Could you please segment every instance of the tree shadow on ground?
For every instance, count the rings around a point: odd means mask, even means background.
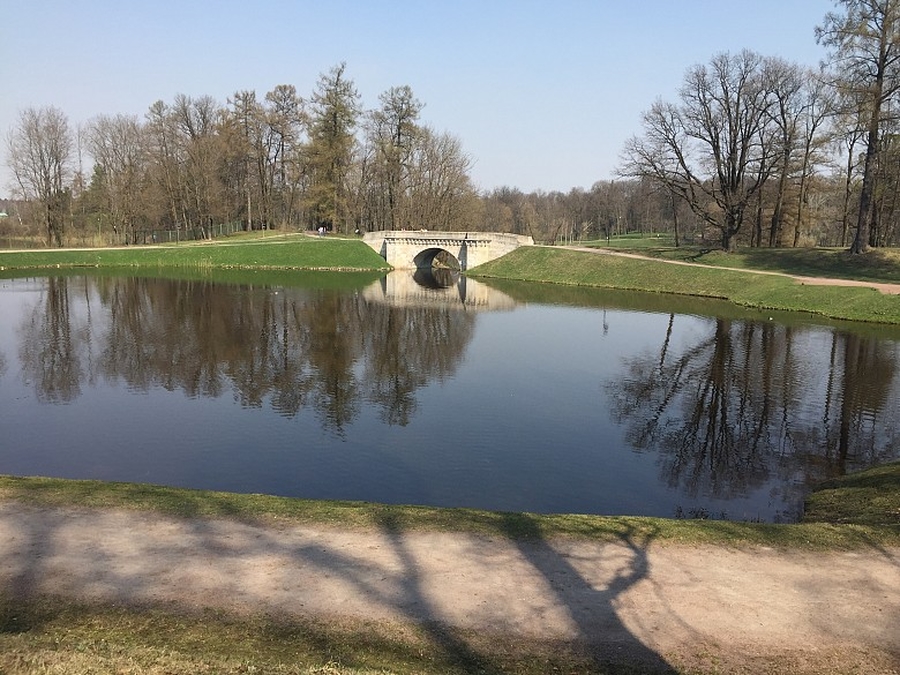
[[[614,572],[604,587],[598,587],[590,582],[576,566],[544,537],[537,521],[533,516],[523,513],[503,514],[500,526],[505,535],[516,545],[522,556],[542,576],[569,614],[579,633],[578,642],[586,649],[589,660],[598,672],[634,672],[664,674],[677,672],[662,657],[633,634],[619,617],[615,604],[632,586],[649,577],[650,567],[647,553],[653,534],[641,533],[629,526],[620,533],[618,544],[627,553],[628,561]]]
[[[648,576],[650,567],[646,551],[653,537],[628,528],[620,534],[618,545],[626,551],[629,559],[625,566],[617,570],[605,588],[595,588],[569,560],[544,537],[536,518],[528,514],[504,513],[496,522],[498,533],[515,545],[523,559],[542,577],[577,629],[578,635],[567,647],[591,673],[623,673],[672,674],[676,672],[662,657],[634,636],[617,615],[615,603],[627,590]],[[439,615],[431,608],[427,631],[453,662],[467,672],[490,673],[501,672],[490,654],[481,651],[441,624]],[[380,524],[403,565],[404,595],[422,607],[428,606],[415,557],[407,550],[402,527],[390,514],[385,514]]]
[[[262,554],[280,556],[287,564],[272,582],[288,586],[303,574],[302,586],[315,585],[318,578],[337,578],[354,591],[418,628],[418,633],[431,647],[441,667],[428,670],[459,673],[550,672],[562,664],[569,673],[675,673],[665,660],[631,632],[617,612],[617,604],[634,585],[649,577],[648,547],[654,535],[626,527],[615,542],[599,543],[582,557],[563,540],[549,540],[542,532],[538,518],[525,514],[496,514],[490,534],[472,537],[472,552],[481,574],[491,575],[499,563],[480,547],[491,538],[503,539],[504,557],[530,578],[527,582],[550,590],[536,604],[542,608],[526,618],[534,635],[502,629],[465,629],[456,624],[434,596],[435,584],[441,584],[423,557],[423,541],[388,510],[377,517],[381,545],[390,549],[387,565],[367,559],[366,550],[351,543],[342,548],[314,538],[291,541],[278,531],[245,526],[239,545],[230,543],[230,530],[214,520],[192,519],[177,542],[149,540],[125,556],[186,555],[201,559],[221,559],[238,575],[222,578],[216,592],[238,595],[243,589],[242,573],[253,573],[247,562]],[[11,633],[34,629],[52,617],[40,603],[29,619],[19,611],[32,600],[41,577],[47,574],[42,561],[53,557],[54,536],[67,519],[65,511],[42,510],[24,515],[15,522],[16,545],[10,549],[9,561],[19,560],[11,551],[27,549],[26,564],[4,582],[0,597],[9,603],[0,616],[0,632]],[[85,558],[88,569],[108,593],[108,601],[133,606],[153,600],[145,594],[147,567],[123,568],[116,566],[117,551],[87,539]],[[541,610],[568,617],[569,637],[552,637],[542,641]],[[321,630],[319,652],[341,658],[341,644]],[[507,607],[492,607],[484,616],[504,617]],[[452,573],[453,559],[441,561],[439,573]],[[362,633],[359,641],[372,640],[377,652],[378,636]],[[491,602],[501,602],[510,587],[504,586]],[[479,591],[477,579],[459,592]],[[265,591],[256,591],[262,608],[268,600]],[[519,604],[517,612],[531,611],[528,602]],[[360,657],[352,649],[347,651],[349,662]],[[307,632],[308,644],[320,633]],[[118,521],[113,518],[104,527],[114,527]],[[90,535],[102,539],[102,529]],[[532,663],[522,661],[537,654]]]

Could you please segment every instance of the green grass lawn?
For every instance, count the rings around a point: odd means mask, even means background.
[[[163,269],[180,268],[203,269],[254,269],[273,270],[277,269],[332,270],[388,270],[389,266],[380,255],[359,240],[330,237],[312,237],[304,235],[293,236],[228,240],[221,242],[184,244],[155,247],[130,247],[110,249],[46,249],[15,252],[0,251],[0,270],[75,268],[83,267]]]
[[[764,309],[806,312],[831,318],[880,323],[900,324],[900,296],[885,295],[874,289],[801,284],[787,277],[767,274],[753,274],[749,268],[734,265],[741,273],[728,269],[674,265],[655,260],[601,255],[553,247],[522,247],[501,258],[478,267],[471,274],[477,277],[508,279],[679,294],[724,299],[743,306]],[[891,276],[883,276],[873,280],[891,282]],[[825,252],[820,255],[827,261],[832,254]],[[798,272],[801,267],[788,268]]]
[[[671,241],[648,238],[613,240],[611,247],[624,252],[632,252],[655,258],[696,263],[735,269],[767,271],[799,276],[820,277],[888,283],[900,283],[900,249],[874,249],[863,255],[852,255],[843,248],[745,248],[729,254],[720,250],[689,246],[675,247]],[[605,247],[604,242],[593,242],[597,247]]]

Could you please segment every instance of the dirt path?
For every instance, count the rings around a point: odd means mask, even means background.
[[[883,283],[824,277],[811,277],[792,275],[780,272],[748,269],[744,269],[674,260],[670,260],[600,248],[570,246],[565,248],[578,251],[648,260],[677,265],[718,269],[739,273],[758,274],[786,277],[796,280],[799,284],[814,285],[841,286],[873,288],[885,294],[900,294],[900,284]]]
[[[715,667],[717,672],[752,672],[773,661],[797,665],[784,672],[841,672],[900,673],[900,550],[816,553],[681,547],[625,538],[616,543],[535,540],[516,543],[505,538],[461,534],[383,531],[364,532],[292,525],[264,526],[225,520],[182,520],[131,511],[38,508],[0,501],[0,581],[14,596],[48,593],[101,602],[150,603],[236,612],[266,612],[323,619],[342,618],[454,627],[511,640],[557,640],[590,646],[596,652],[645,662],[650,670],[664,672],[669,664]]]

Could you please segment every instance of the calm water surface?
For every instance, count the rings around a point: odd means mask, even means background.
[[[130,481],[278,495],[524,511],[718,517],[772,521],[795,519],[808,487],[817,481],[899,457],[900,332],[874,328],[818,325],[799,319],[741,313],[728,305],[682,301],[664,297],[508,284],[495,288],[467,279],[446,289],[424,288],[403,272],[381,279],[334,275],[293,276],[262,282],[253,277],[230,283],[91,276],[0,280],[0,473]]]

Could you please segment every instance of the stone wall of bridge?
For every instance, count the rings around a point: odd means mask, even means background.
[[[460,269],[464,271],[498,258],[523,245],[533,245],[532,237],[504,233],[470,232],[385,231],[367,233],[362,239],[396,269],[411,269],[430,267],[436,254],[441,251],[447,251],[459,261]]]

